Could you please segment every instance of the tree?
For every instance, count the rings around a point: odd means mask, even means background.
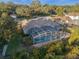
[[[63,14],[64,9],[61,7],[57,7],[56,10],[57,15],[62,16]]]
[[[4,18],[8,17],[8,13],[7,12],[3,12],[1,16],[3,18]]]
[[[71,45],[74,41],[79,39],[79,28],[77,27],[72,27],[74,28],[70,28],[70,30],[71,34],[69,39],[68,40],[69,44]]]
[[[70,59],[77,59],[79,56],[78,57],[79,53],[78,54],[79,50],[79,46],[75,46],[77,47],[72,47],[72,48],[69,52],[65,57],[65,58]]]
[[[17,7],[16,10],[17,15],[22,16],[30,16],[30,8],[27,6],[19,6],[21,7]]]
[[[41,4],[39,0],[32,0],[32,5],[40,5]]]
[[[31,5],[30,8],[31,8],[31,12],[32,16],[39,16],[42,11],[41,12],[42,8],[40,2],[38,0],[34,0]]]

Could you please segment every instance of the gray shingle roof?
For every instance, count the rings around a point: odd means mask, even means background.
[[[62,30],[64,23],[63,26],[60,22],[54,21],[52,21],[53,19],[49,17],[38,17],[40,18],[31,19],[26,25],[23,29],[23,30],[25,34],[30,34],[28,35],[32,36],[34,45],[35,44],[38,43],[45,42],[56,39],[61,39],[65,38],[66,34],[68,34],[68,33],[61,31],[63,30],[60,31],[61,28]]]

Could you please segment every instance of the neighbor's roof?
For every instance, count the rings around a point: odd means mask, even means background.
[[[79,16],[79,13],[77,12],[71,12],[69,13],[68,14],[68,15],[73,16]]]

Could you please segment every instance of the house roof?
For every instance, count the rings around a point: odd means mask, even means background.
[[[24,34],[26,34],[30,35],[33,40],[33,44],[41,43],[51,41],[49,40],[59,39],[63,39],[66,34],[66,33],[62,31],[63,27],[61,23],[58,21],[52,21],[52,18],[50,17],[37,17],[39,18],[30,19],[26,24],[25,26],[25,23],[23,28]],[[23,23],[24,23],[24,22],[23,21]]]
[[[47,26],[51,26],[53,24],[51,18],[49,17],[37,17],[39,18],[30,19],[27,24],[28,25],[23,28],[25,34],[26,33],[27,33],[30,28],[38,27],[45,26],[43,25]]]

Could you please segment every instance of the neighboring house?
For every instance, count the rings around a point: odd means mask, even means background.
[[[17,18],[16,12],[14,11],[9,11],[8,15],[15,19]]]
[[[63,23],[66,24],[64,23],[68,24],[70,22],[70,18],[69,17],[61,16],[55,16],[54,19],[59,22],[62,23]]]
[[[67,13],[69,14],[64,13],[65,16],[70,18],[71,21],[69,23],[76,25],[79,25],[79,13]]]
[[[17,15],[15,14],[11,14],[10,16],[15,19],[17,18]]]
[[[8,15],[14,19],[15,22],[17,20],[17,16],[15,11],[9,11]]]
[[[30,35],[32,39],[33,43],[34,44],[38,44],[47,42],[52,41],[57,39],[61,40],[60,39],[66,38],[64,37],[68,34],[67,33],[62,31],[63,26],[62,25],[61,23],[54,21],[53,22],[51,17],[40,17],[33,19],[29,19],[31,20],[27,22],[25,27],[25,24],[23,28],[24,33]]]

